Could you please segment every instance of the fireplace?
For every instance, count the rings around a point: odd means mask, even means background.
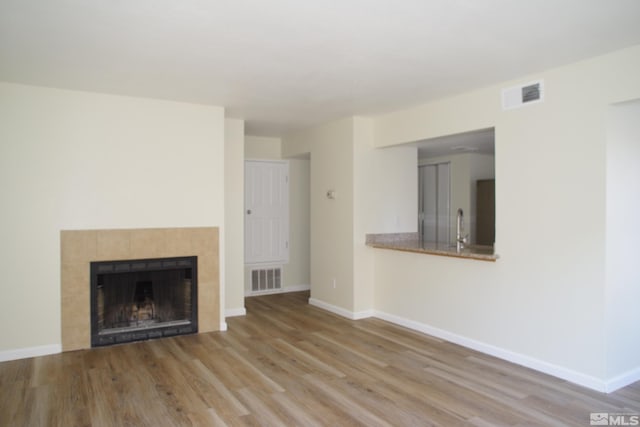
[[[197,315],[192,311],[192,325],[197,319],[197,333],[220,331],[225,325],[220,309],[220,278],[219,229],[215,227],[191,227],[175,228],[113,229],[61,230],[60,235],[61,269],[61,338],[63,351],[71,351],[92,348],[91,263],[113,260],[125,261],[138,260],[148,260],[154,258],[197,257],[197,274],[192,270],[192,280],[197,280],[197,295],[192,295],[192,301],[197,301]]]
[[[198,332],[197,297],[197,256],[188,257],[90,262],[91,289],[90,293],[91,309],[91,343],[92,347]]]

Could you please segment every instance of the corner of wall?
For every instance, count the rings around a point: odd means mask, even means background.
[[[244,307],[244,173],[244,151],[245,141],[243,120],[226,118],[225,123],[225,163],[225,197],[224,242],[224,268],[221,272],[224,276],[224,292],[221,296],[221,323],[224,323],[225,313],[225,308],[233,308]]]

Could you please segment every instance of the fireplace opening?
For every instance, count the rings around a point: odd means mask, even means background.
[[[108,345],[197,332],[197,257],[188,257],[117,261],[91,262],[91,339],[92,347]]]

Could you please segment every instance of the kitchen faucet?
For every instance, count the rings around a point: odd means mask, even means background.
[[[468,240],[468,235],[463,236],[464,230],[464,218],[463,211],[460,207],[457,211],[457,215],[456,238],[456,250],[459,251],[463,249]]]

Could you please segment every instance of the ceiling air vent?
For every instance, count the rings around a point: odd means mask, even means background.
[[[531,104],[542,102],[544,97],[543,84],[543,80],[532,82],[526,84],[520,85],[502,90],[502,102],[503,110],[507,110],[520,107]]]

